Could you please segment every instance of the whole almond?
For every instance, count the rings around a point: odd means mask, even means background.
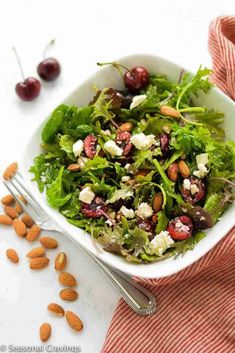
[[[9,206],[13,204],[15,200],[13,196],[10,194],[5,196],[1,199],[1,203],[5,205]]]
[[[18,236],[23,237],[27,234],[27,229],[25,225],[21,219],[14,219],[12,225],[13,223],[13,227],[15,231]]]
[[[20,201],[22,201],[26,206],[27,202],[27,201],[23,195],[19,195],[19,197],[18,197]]]
[[[59,316],[64,316],[65,312],[63,308],[59,305],[55,303],[50,303],[47,307],[48,311],[49,311]]]
[[[38,248],[34,248],[27,253],[26,256],[26,257],[33,258],[43,257],[45,254],[45,249],[42,247],[36,247]]]
[[[5,170],[3,174],[3,178],[6,180],[10,179],[14,174],[15,176],[16,170],[17,172],[18,165],[15,161],[14,163],[10,164]]]
[[[9,248],[11,249],[7,249],[6,251],[6,255],[10,261],[14,262],[12,263],[17,263],[19,262],[19,258],[17,252],[13,249]]]
[[[18,216],[18,212],[15,210],[16,209],[10,206],[6,206],[5,205],[4,210],[6,214],[7,215],[13,219],[17,218]]]
[[[67,260],[66,254],[63,252],[61,252],[56,256],[55,261],[55,269],[58,271],[62,271],[64,270],[66,266]]]
[[[66,311],[66,320],[70,327],[74,330],[79,332],[80,331],[83,329],[83,324],[79,317],[72,312],[70,311]]]
[[[122,124],[118,127],[117,131],[118,129],[118,132],[130,132],[133,128],[133,124],[131,122],[127,122]]]
[[[188,178],[190,175],[190,171],[188,166],[184,160],[180,160],[178,164],[179,168],[179,170],[183,178]]]
[[[30,215],[26,214],[24,214],[21,218],[25,225],[29,228],[31,228],[33,226],[34,222]]]
[[[44,342],[48,340],[50,338],[51,334],[51,325],[48,323],[43,323],[40,327],[40,338],[42,342]]]
[[[12,225],[13,221],[12,218],[6,215],[0,215],[0,224],[5,225]]]
[[[61,272],[59,275],[58,279],[61,284],[65,286],[72,287],[77,285],[77,282],[74,276],[71,274],[67,272]]]
[[[28,231],[26,238],[29,242],[31,242],[37,239],[41,231],[41,228],[37,225],[33,225]]]
[[[162,192],[157,192],[159,193],[156,193],[153,199],[153,201],[152,206],[154,211],[157,212],[161,210],[163,202],[163,196]]]
[[[163,115],[175,118],[180,118],[180,113],[174,108],[170,106],[164,105],[160,107],[160,113]]]
[[[19,215],[20,214],[23,212],[23,209],[21,205],[17,202],[15,206],[15,209]]]
[[[56,239],[49,237],[41,237],[39,240],[42,246],[43,246],[48,249],[54,249],[58,247],[58,243]]]
[[[70,171],[76,172],[80,170],[80,168],[79,164],[71,164],[66,168]]]
[[[75,301],[78,297],[78,292],[71,288],[67,288],[60,291],[60,297],[62,300],[69,301]]]
[[[173,163],[168,167],[167,172],[168,177],[171,181],[176,182],[178,178],[178,164],[175,162]]]
[[[36,258],[30,258],[30,268],[33,270],[39,270],[46,267],[49,263],[50,260],[46,257],[38,257]]]
[[[139,169],[135,174],[135,176],[145,176],[149,174],[151,170],[147,169]]]

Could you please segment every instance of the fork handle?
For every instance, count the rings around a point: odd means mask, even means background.
[[[88,250],[81,246],[67,233],[63,232],[66,236],[70,238],[76,245],[82,248],[82,249],[96,264],[110,281],[114,287],[126,302],[137,314],[144,315],[149,315],[153,314],[156,310],[156,300],[152,293],[136,282],[131,278],[125,274],[118,270],[111,268],[105,264],[100,260],[92,253]]]

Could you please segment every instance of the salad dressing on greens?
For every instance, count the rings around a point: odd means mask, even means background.
[[[129,262],[152,262],[182,253],[193,248],[205,235],[204,230],[213,226],[233,200],[232,188],[234,187],[235,143],[231,141],[225,141],[223,127],[223,113],[194,104],[194,97],[201,91],[207,93],[213,85],[207,80],[210,70],[200,68],[193,78],[187,73],[181,75],[179,82],[170,82],[167,77],[148,72],[144,67],[136,67],[126,73],[123,78],[126,87],[122,92],[109,87],[97,92],[93,100],[85,107],[70,106],[62,104],[53,111],[42,131],[42,153],[34,159],[34,164],[30,169],[41,192],[45,190],[49,205],[57,209],[72,224],[86,231],[103,246],[105,250],[123,256]]]

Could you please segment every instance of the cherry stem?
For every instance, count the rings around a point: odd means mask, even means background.
[[[106,212],[101,209],[99,209],[100,213],[111,222],[114,227],[115,223],[114,221]]]
[[[117,69],[121,67],[122,68],[126,70],[128,72],[133,76],[134,76],[133,73],[133,72],[123,65],[116,62],[105,62],[103,63],[97,62],[97,65],[100,66],[111,65],[116,68],[117,68]]]
[[[15,47],[12,47],[12,49],[16,57],[18,64],[18,65],[20,69],[21,74],[24,82],[25,80],[24,72],[23,70],[21,62]]]
[[[44,50],[43,53],[43,58],[45,59],[46,58],[46,54],[49,48],[52,47],[55,43],[55,39],[52,39],[47,45]]]

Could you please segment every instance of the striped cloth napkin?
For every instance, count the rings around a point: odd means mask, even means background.
[[[142,284],[156,295],[158,306],[156,314],[149,317],[138,316],[121,299],[116,310],[106,337],[102,353],[235,353],[235,228],[233,228],[226,237],[215,246],[209,253],[189,267],[174,275],[165,278],[153,280],[141,280]],[[235,16],[233,17],[221,17],[216,19],[211,23],[209,35],[209,49],[212,56],[214,72],[212,79],[225,93],[235,99],[235,45],[231,42],[235,41]]]

